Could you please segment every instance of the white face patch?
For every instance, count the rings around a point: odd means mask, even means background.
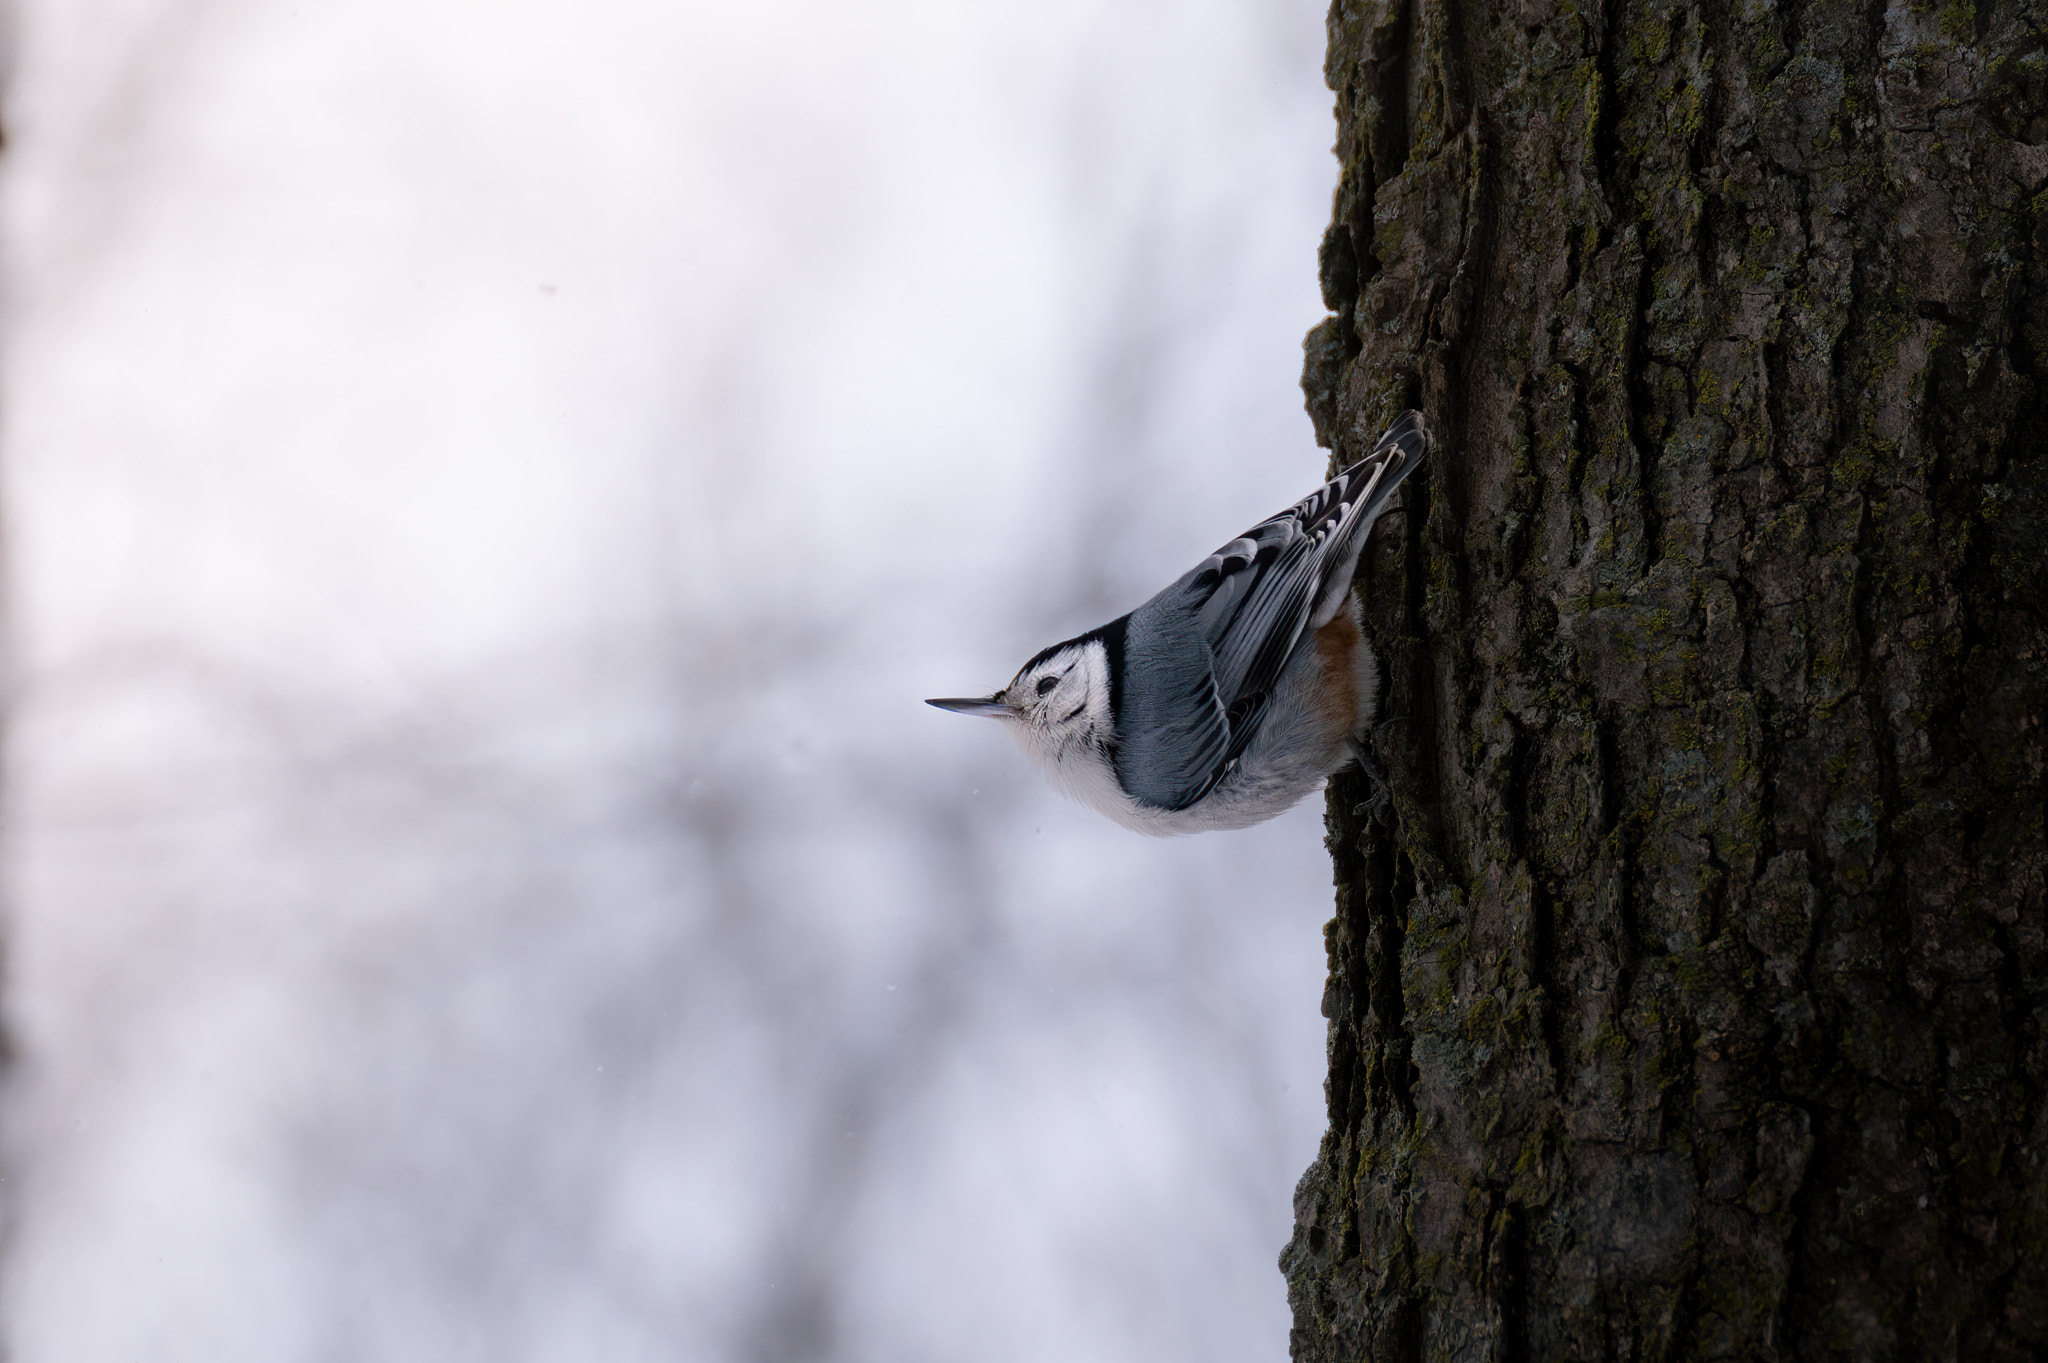
[[[1107,730],[1109,723],[1108,653],[1100,641],[1091,640],[1059,651],[1019,673],[1004,694],[1005,702],[1021,725],[1036,731],[1053,756],[1068,744]]]
[[[1112,735],[1108,649],[1097,639],[1066,647],[1022,671],[1002,695],[1012,720],[1008,727],[1020,747],[1063,793],[1124,823],[1142,811],[1120,791],[1103,745]]]

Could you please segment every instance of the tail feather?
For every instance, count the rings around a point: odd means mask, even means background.
[[[1372,526],[1400,484],[1424,460],[1433,442],[1421,412],[1410,410],[1399,415],[1380,436],[1371,453],[1342,471],[1333,482],[1343,482],[1346,500],[1356,499],[1341,541],[1332,545],[1310,622],[1315,629],[1327,623],[1342,608]]]

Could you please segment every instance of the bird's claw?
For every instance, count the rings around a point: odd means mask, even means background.
[[[1374,822],[1384,825],[1388,822],[1388,812],[1391,807],[1391,790],[1383,765],[1362,740],[1355,736],[1348,741],[1361,772],[1366,776],[1371,788],[1371,793],[1365,807]]]

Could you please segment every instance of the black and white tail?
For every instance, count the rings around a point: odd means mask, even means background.
[[[1348,467],[1296,508],[1316,530],[1328,525],[1332,531],[1311,616],[1311,627],[1318,627],[1332,619],[1341,608],[1372,526],[1401,482],[1423,461],[1432,441],[1420,411],[1409,410],[1396,417],[1368,455]]]

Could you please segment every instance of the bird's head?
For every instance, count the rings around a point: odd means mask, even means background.
[[[1070,745],[1110,731],[1110,687],[1108,654],[1101,639],[1085,636],[1049,647],[1026,663],[1007,686],[987,697],[933,699],[926,703],[952,712],[996,718],[1012,725],[1017,741],[1035,755],[1057,759]]]

